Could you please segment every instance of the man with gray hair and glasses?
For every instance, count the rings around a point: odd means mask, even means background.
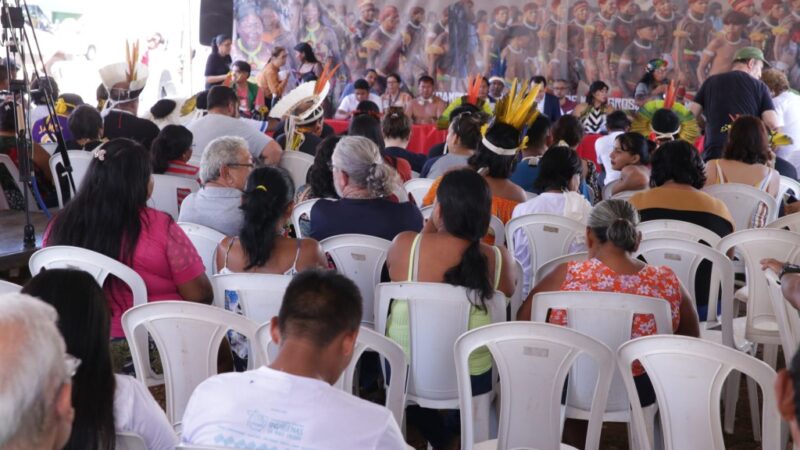
[[[212,140],[205,149],[201,158],[199,175],[203,186],[198,192],[188,195],[182,202],[178,222],[188,222],[207,226],[229,236],[239,235],[243,220],[242,211],[238,208],[241,204],[241,195],[248,177],[255,166],[246,142],[242,137],[224,136]]]
[[[60,450],[68,441],[74,416],[71,399],[72,392],[71,381],[80,361],[66,353],[66,346],[56,325],[57,314],[54,308],[30,296],[19,294],[0,295],[0,387],[0,450]]]

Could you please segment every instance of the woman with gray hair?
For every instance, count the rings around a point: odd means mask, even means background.
[[[540,292],[559,291],[598,291],[634,294],[663,299],[669,303],[672,315],[672,331],[676,334],[699,337],[699,322],[692,300],[672,270],[665,266],[658,267],[644,263],[633,256],[641,240],[641,234],[636,228],[640,221],[638,211],[626,200],[610,199],[597,204],[590,214],[586,230],[587,260],[565,263],[556,268],[536,285],[519,310],[516,320],[530,320],[534,295]],[[634,378],[642,405],[649,405],[655,401],[654,390],[641,365],[633,364]],[[636,314],[633,318],[631,339],[654,334],[656,330],[656,325],[652,316]],[[585,440],[585,427],[575,424],[565,428],[565,444],[574,445]],[[548,322],[563,326],[567,324],[567,313],[563,310],[551,310]]]
[[[414,203],[410,202],[399,203],[393,194],[398,182],[396,172],[384,162],[377,145],[369,139],[358,136],[349,136],[341,139],[334,149],[331,161],[332,165],[334,186],[340,198],[338,201],[322,199],[315,203],[310,213],[311,227],[311,237],[321,240],[331,236],[352,233],[370,235],[390,240],[403,231],[421,231],[423,223],[422,215]]]

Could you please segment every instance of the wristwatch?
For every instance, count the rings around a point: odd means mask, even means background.
[[[779,274],[779,281],[783,276],[788,273],[800,273],[800,266],[793,264],[786,263],[782,266],[782,270]]]

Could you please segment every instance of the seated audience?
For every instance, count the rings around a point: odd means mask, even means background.
[[[147,149],[151,147],[153,141],[159,133],[159,128],[151,121],[137,116],[139,107],[139,98],[144,88],[131,87],[134,82],[129,80],[128,74],[123,70],[119,70],[116,65],[110,65],[100,70],[103,85],[108,96],[104,114],[104,136],[109,139],[126,138],[137,141]],[[142,80],[134,80],[139,83]]]
[[[387,256],[387,265],[392,282],[426,282],[445,283],[468,288],[472,305],[470,313],[470,329],[492,323],[484,303],[498,290],[508,296],[512,296],[516,283],[513,260],[505,248],[492,246],[481,242],[489,225],[492,202],[492,195],[486,180],[473,170],[466,168],[452,170],[443,176],[437,194],[433,213],[421,233],[411,231],[400,233],[393,241]],[[422,429],[426,439],[437,449],[448,448],[459,434],[445,424],[445,418],[436,411],[415,406],[408,408],[407,421]],[[399,300],[392,303],[387,324],[387,336],[402,346],[408,355],[410,347],[408,307],[405,301]],[[474,396],[486,393],[491,389],[491,357],[487,349],[479,349],[470,356],[469,363]]]
[[[274,166],[278,164],[283,150],[276,142],[243,119],[239,119],[238,108],[238,98],[235,92],[230,88],[222,86],[214,86],[209,91],[207,97],[208,114],[190,123],[187,127],[193,134],[195,144],[200,151],[193,155],[192,163],[197,164],[211,141],[221,136],[236,136],[244,139],[247,143],[247,149],[252,156],[254,161]]]
[[[630,130],[631,121],[624,111],[615,111],[607,115],[606,127],[609,133],[595,140],[595,145],[596,159],[602,166],[604,174],[603,184],[607,185],[619,179],[620,177],[620,172],[613,169],[611,163],[610,157],[617,136]]]
[[[67,353],[78,359],[81,363],[72,379],[72,401],[75,414],[70,439],[65,449],[97,449],[110,447],[115,442],[115,432],[128,432],[140,435],[149,450],[173,450],[178,440],[164,412],[144,384],[130,376],[114,374],[110,350],[108,344],[110,337],[110,318],[106,299],[101,288],[89,273],[74,269],[50,269],[41,272],[28,282],[22,292],[42,300],[55,308],[58,314],[58,327],[65,341]]]
[[[512,182],[523,188],[526,192],[534,192],[534,184],[540,172],[540,162],[548,147],[548,141],[550,137],[550,130],[551,122],[546,115],[540,114],[527,130],[526,135],[528,139],[526,148],[522,149],[521,154],[522,158],[516,165],[515,169],[510,178]]]
[[[79,95],[74,94],[62,93],[55,101],[54,106],[55,120],[53,120],[53,116],[49,115],[32,122],[31,137],[35,143],[58,143],[57,132],[60,129],[65,142],[73,139],[68,124],[68,117],[77,107],[85,104]],[[57,126],[55,122],[59,122]]]
[[[291,434],[292,445],[305,448],[405,450],[406,445],[399,427],[389,410],[332,386],[339,378],[353,356],[362,317],[362,298],[356,285],[344,276],[335,273],[310,270],[297,275],[287,288],[278,316],[271,320],[271,337],[279,346],[279,354],[270,364],[247,372],[216,375],[201,383],[192,394],[183,417],[182,442],[195,445],[218,445],[221,439],[226,442],[237,442],[244,439],[256,446],[267,448],[287,444],[287,427],[301,432]]]
[[[343,120],[350,119],[360,102],[367,100],[371,101],[380,107],[382,103],[381,98],[377,95],[370,92],[370,87],[366,80],[362,79],[354,81],[354,92],[344,97],[340,103],[334,117],[336,119]]]
[[[562,115],[559,99],[554,95],[548,92],[547,91],[547,81],[545,77],[541,75],[535,75],[530,78],[529,84],[532,89],[535,85],[542,85],[536,99],[538,109],[540,113],[546,115],[552,122],[556,122]]]
[[[384,93],[381,97],[381,109],[385,112],[388,108],[395,107],[404,110],[412,100],[412,98],[410,94],[401,90],[402,85],[402,81],[399,75],[395,73],[393,73],[386,76],[386,88]]]
[[[470,79],[471,84],[467,88],[467,94],[455,99],[448,104],[441,116],[437,121],[437,125],[440,129],[444,129],[450,121],[450,116],[460,108],[466,106],[490,116],[493,114],[494,106],[489,100],[489,84],[487,79],[479,75],[476,79]]]
[[[581,161],[575,151],[563,146],[550,147],[541,159],[538,169],[538,176],[534,182],[536,190],[542,192],[537,196],[516,206],[513,211],[512,218],[530,214],[552,214],[566,217],[585,224],[588,219],[592,206],[579,192],[581,169]],[[522,266],[525,277],[523,287],[525,293],[529,292],[534,273],[527,240],[522,230],[518,230],[514,237],[514,256]],[[571,252],[584,251],[582,239],[580,244],[571,248]]]
[[[435,80],[428,75],[424,75],[419,78],[418,85],[419,96],[415,99],[409,102],[406,107],[406,114],[414,124],[435,124],[443,112],[447,105],[441,98],[435,95]]]
[[[358,113],[352,117],[348,131],[348,135],[366,137],[377,145],[386,164],[396,170],[403,183],[411,179],[411,165],[407,160],[387,155],[385,151],[386,146],[381,128],[381,124],[380,119],[373,114],[369,113]],[[368,101],[363,103],[372,104]]]
[[[153,173],[176,176],[194,180],[198,180],[199,167],[189,164],[193,151],[193,137],[191,132],[183,126],[177,125],[166,125],[153,142],[151,150],[153,165]],[[181,188],[177,190],[179,205],[191,193],[188,189]]]
[[[368,84],[370,93],[380,96],[382,92],[382,88],[378,82],[379,76],[377,72],[374,68],[368,68],[363,71],[362,77]],[[341,101],[347,96],[355,92],[354,83],[356,82],[351,82],[346,84],[342,92],[339,100]]]
[[[463,112],[452,117],[446,140],[447,153],[439,157],[428,166],[425,174],[425,178],[438,178],[451,169],[468,165],[468,161],[474,154],[481,140],[481,128],[484,123],[481,113]]]
[[[234,90],[238,98],[238,102],[239,114],[243,117],[251,118],[260,108],[265,108],[264,97],[264,93],[256,83],[249,81],[252,70],[251,66],[248,62],[241,60],[236,60],[231,65],[231,71],[228,79],[222,84]]]
[[[72,135],[72,140],[67,140],[66,145],[68,150],[92,150],[102,143],[103,133],[103,120],[99,112],[93,107],[89,105],[80,105],[69,116],[67,123]]]
[[[80,247],[100,253],[128,266],[141,276],[147,288],[148,301],[183,299],[196,302],[211,303],[213,295],[202,260],[186,235],[168,214],[148,207],[147,203],[151,190],[151,164],[148,151],[135,141],[116,138],[94,152],[94,156],[80,189],[75,196],[52,220],[43,240],[45,247],[61,245]],[[110,278],[104,285],[111,317],[111,331],[112,343],[125,346],[121,318],[122,314],[133,306],[133,297],[128,287],[118,280]]]
[[[606,129],[606,121],[607,115],[613,112],[614,108],[608,102],[610,88],[604,81],[596,80],[591,83],[587,92],[585,102],[577,105],[571,114],[580,119],[584,132],[588,134],[600,133]]]
[[[424,165],[427,159],[426,155],[407,150],[408,143],[411,135],[412,125],[410,118],[405,115],[402,108],[392,107],[388,108],[381,125],[383,135],[386,146],[383,152],[384,155],[406,160],[410,165],[412,170],[418,173],[421,172]]]
[[[581,124],[573,115],[563,115],[556,121],[551,129],[552,141],[554,145],[565,146],[577,151],[579,146],[585,135]],[[600,198],[601,192],[594,163],[582,158],[582,167],[581,185],[579,190],[590,202],[594,199]],[[534,190],[535,193],[540,193]]]
[[[228,136],[215,139],[206,147],[201,160],[199,173],[202,185],[200,191],[188,195],[182,203],[178,221],[203,225],[229,235],[234,235],[241,229],[243,217],[240,209],[242,189],[244,189],[246,180],[254,166],[251,156],[247,149],[247,142],[241,138]]]
[[[61,450],[68,442],[75,415],[72,403],[72,378],[81,362],[67,354],[65,344],[56,325],[58,317],[54,308],[27,295],[19,294],[0,295],[0,361],[0,404],[0,448],[9,449]]]
[[[422,216],[414,202],[397,203],[388,199],[398,182],[396,172],[384,162],[376,145],[369,139],[358,136],[349,136],[341,139],[336,146],[331,159],[333,172],[334,187],[341,198],[337,201],[325,199],[321,199],[315,203],[311,211],[311,229],[310,236],[319,241],[328,237],[348,233],[366,234],[390,240],[403,231],[417,231],[422,229]],[[356,218],[358,220],[342,220],[343,217]]]
[[[610,156],[612,169],[620,172],[620,179],[611,186],[612,195],[627,191],[635,191],[647,189],[650,181],[650,158],[648,141],[639,133],[628,132],[618,136],[615,140],[613,150]]]
[[[287,136],[282,128],[281,134],[276,137],[276,141],[280,147],[290,151],[299,151],[314,156],[317,147],[321,141],[324,127],[324,115],[313,114],[304,120],[299,120],[295,121],[294,137],[291,143],[287,144]],[[301,114],[308,108],[303,106],[299,106],[294,110],[294,114]]]
[[[692,300],[672,270],[665,266],[658,267],[646,264],[633,256],[641,240],[641,234],[635,229],[640,220],[636,209],[627,201],[616,199],[602,201],[595,206],[590,215],[586,231],[589,260],[561,264],[538,283],[518,311],[517,320],[530,320],[534,295],[540,292],[561,291],[594,291],[627,293],[664,299],[670,306],[674,334],[699,337],[699,324]],[[634,378],[642,406],[655,403],[655,392],[641,365],[636,361],[633,365]],[[656,330],[654,319],[646,315],[634,314],[631,330],[631,339],[654,334]],[[585,440],[585,429],[580,431],[577,424],[573,428],[568,424],[565,428],[565,443],[572,445]],[[560,325],[567,325],[567,311],[551,309],[548,322]]]
[[[428,149],[427,160],[422,172],[421,173],[421,177],[426,177],[428,171],[432,165],[437,159],[448,152],[446,140],[444,142],[433,145]],[[465,112],[474,113],[478,113],[483,123],[489,122],[490,116],[480,112],[479,109],[470,104],[465,104],[455,109],[451,113],[448,119],[447,126],[442,128],[448,129],[454,118]]]
[[[34,123],[41,119],[46,118],[49,114],[49,109],[47,105],[48,98],[55,102],[58,97],[60,92],[58,84],[54,78],[46,76],[35,76],[31,82],[30,88],[31,90],[30,98],[32,105],[32,109],[30,113],[31,122]]]
[[[314,162],[309,169],[306,179],[307,183],[297,190],[295,196],[295,204],[308,200],[322,198],[338,199],[339,198],[334,187],[333,180],[333,175],[331,165],[331,157],[336,146],[341,138],[334,135],[323,140],[317,147]]]

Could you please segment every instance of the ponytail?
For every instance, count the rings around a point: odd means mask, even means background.
[[[495,289],[490,276],[487,257],[480,251],[480,238],[472,241],[464,251],[461,259],[457,265],[449,269],[444,275],[444,281],[450,284],[466,287],[468,290],[468,297],[470,302],[477,308],[482,311],[486,311],[485,301],[491,298],[494,294]]]
[[[240,209],[244,212],[244,220],[239,236],[247,261],[245,271],[265,265],[271,257],[276,241],[278,223],[291,203],[294,190],[293,182],[287,173],[282,169],[270,167],[263,167],[253,171],[248,178]]]

